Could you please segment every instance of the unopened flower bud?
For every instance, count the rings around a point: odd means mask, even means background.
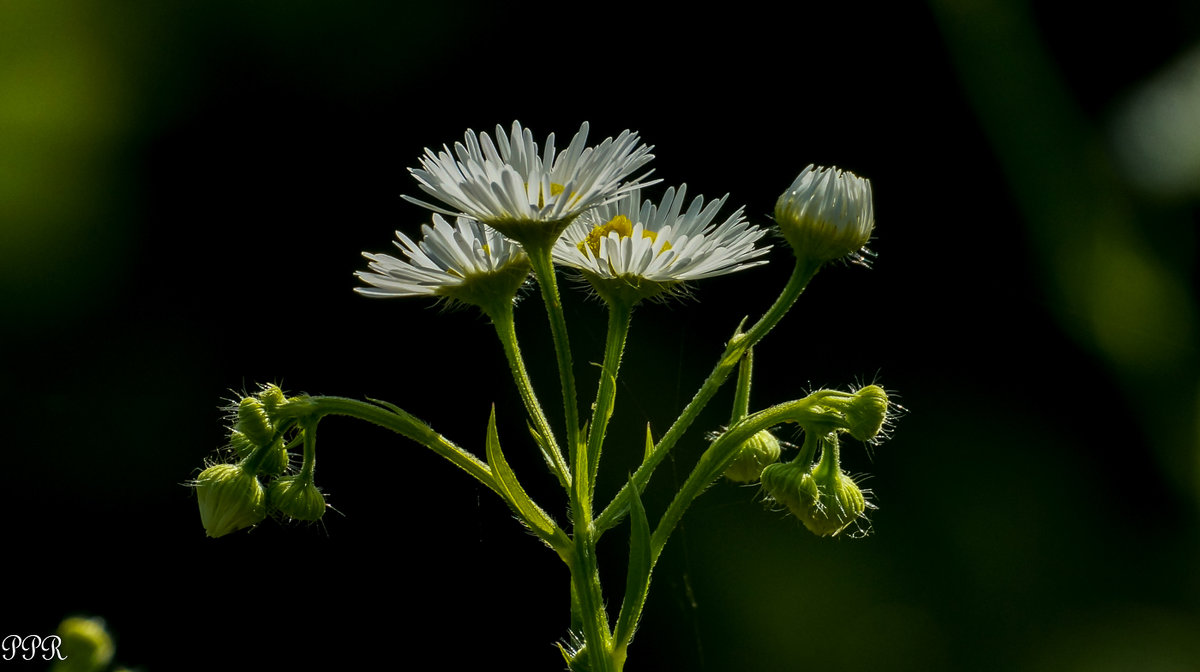
[[[809,472],[807,466],[796,462],[768,466],[762,473],[762,486],[771,498],[782,504],[812,532],[819,536],[835,536],[859,519],[865,512],[868,505],[862,492],[854,480],[842,472],[838,463],[836,436],[831,435],[823,445],[821,462]]]
[[[778,461],[781,451],[779,442],[768,430],[762,430],[741,445],[733,462],[729,465],[724,474],[727,478],[736,482],[749,483],[758,481],[765,467]]]
[[[266,517],[266,494],[262,485],[254,475],[249,473],[239,465],[227,464],[218,464],[205,469],[193,483],[196,491],[203,525],[208,536],[215,538],[257,524]]]
[[[278,385],[265,385],[258,396],[266,416],[270,422],[277,426],[284,420],[299,418],[309,414],[314,410],[315,406],[307,394],[288,398]]]
[[[267,454],[257,467],[257,473],[273,476],[277,476],[286,472],[290,464],[288,451],[284,446],[282,440],[280,440],[267,449]]]
[[[298,475],[281,477],[272,481],[268,488],[268,504],[270,509],[290,518],[303,521],[316,521],[322,517],[326,509],[325,499],[311,479]]]
[[[819,489],[813,480],[809,465],[805,465],[794,462],[772,464],[765,467],[761,474],[761,483],[766,494],[775,501],[785,506],[795,515],[803,520],[808,511],[819,498]]]
[[[866,442],[872,441],[879,434],[887,420],[889,403],[888,396],[882,388],[876,385],[869,385],[857,391],[849,402],[845,411],[848,430],[851,436],[859,441]]]
[[[797,257],[823,263],[857,253],[870,239],[874,224],[872,192],[870,182],[847,171],[810,165],[804,169],[777,201],[774,216],[784,236],[791,246]]]
[[[239,459],[244,459],[250,456],[257,447],[248,439],[244,433],[235,429],[230,432],[229,445]]]
[[[237,421],[234,430],[242,433],[252,443],[256,446],[262,446],[270,444],[274,437],[274,428],[267,415],[261,401],[253,397],[245,397],[240,400],[237,412]]]
[[[106,668],[113,658],[115,648],[112,638],[106,630],[103,619],[95,618],[71,617],[61,621],[56,633],[61,642],[57,653],[62,657],[52,667],[52,672],[96,672]]]

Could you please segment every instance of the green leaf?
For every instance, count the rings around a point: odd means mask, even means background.
[[[646,435],[646,441],[645,445],[644,458],[643,462],[647,461],[654,450],[655,446],[655,443],[651,433],[650,424],[647,422]]]
[[[616,647],[621,648],[627,646],[633,635],[648,593],[653,562],[651,552],[651,536],[648,519],[636,485],[630,479],[629,484],[631,506],[629,515],[631,523],[630,555],[625,594],[614,633]]]
[[[555,524],[544,511],[539,508],[525,492],[503,456],[499,443],[495,421],[495,409],[493,405],[489,419],[486,443],[486,459],[495,479],[501,495],[518,516],[540,537],[550,543],[556,536],[557,529]]]

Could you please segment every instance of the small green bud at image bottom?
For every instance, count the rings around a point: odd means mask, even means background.
[[[768,430],[762,430],[741,445],[734,460],[723,474],[730,480],[741,483],[752,483],[759,480],[764,468],[778,461],[781,451],[779,441]]]
[[[205,469],[194,482],[202,523],[208,536],[219,537],[241,529],[255,525],[263,520],[266,514],[266,494],[262,485],[254,475],[248,473],[240,465],[218,464]]]
[[[103,619],[95,618],[71,617],[63,620],[55,633],[62,639],[58,651],[63,659],[55,662],[51,672],[96,672],[106,668],[114,657],[115,647],[113,641],[106,629]]]
[[[295,520],[306,521],[317,521],[324,515],[326,508],[325,499],[312,481],[298,475],[279,478],[269,483],[267,499],[269,509]]]

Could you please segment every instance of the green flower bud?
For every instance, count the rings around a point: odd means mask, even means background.
[[[264,386],[258,396],[267,417],[272,424],[279,425],[283,420],[299,418],[309,414],[314,410],[315,406],[307,395],[304,395],[288,398],[278,386],[273,384]]]
[[[322,517],[326,509],[325,499],[311,479],[297,475],[278,478],[269,484],[267,497],[269,508],[295,520],[308,521],[316,521]]]
[[[812,532],[819,536],[835,536],[863,516],[868,505],[862,491],[854,481],[839,469],[836,436],[831,434],[823,443],[821,462],[810,472],[807,466],[796,462],[768,466],[762,473],[762,486],[771,498],[782,504]]]
[[[276,414],[279,408],[287,402],[286,396],[278,385],[270,384],[263,386],[261,391],[257,396],[267,417],[272,420],[277,419]]]
[[[854,394],[845,411],[848,430],[851,436],[859,441],[870,442],[878,436],[888,418],[889,401],[886,392],[880,387],[876,385],[869,385],[859,390]]]
[[[61,640],[58,652],[62,659],[56,662],[52,668],[52,672],[94,672],[104,669],[112,660],[115,650],[113,640],[106,630],[103,619],[93,618],[71,617],[62,621],[56,633]]]
[[[873,202],[870,182],[847,171],[810,165],[804,169],[777,201],[774,214],[775,220],[798,258],[822,263],[857,254],[869,240],[874,226]]]
[[[282,440],[279,440],[271,447],[267,449],[267,454],[263,460],[258,466],[257,473],[273,476],[277,476],[286,472],[290,464],[288,451],[284,446]]]
[[[284,445],[283,440],[279,439],[268,449],[266,454],[255,469],[257,473],[269,475],[279,475],[285,473],[290,463],[288,452]],[[241,431],[231,430],[229,444],[238,458],[245,461],[257,448]]]
[[[736,482],[747,483],[758,481],[765,467],[778,461],[781,451],[779,442],[768,430],[762,430],[741,445],[733,462],[729,465],[724,474],[727,478]]]
[[[819,498],[819,489],[814,480],[808,466],[795,462],[768,465],[761,473],[761,483],[764,490],[770,498],[786,507],[798,518],[804,520]]]
[[[250,456],[257,447],[241,432],[235,429],[230,431],[229,446],[239,459],[244,459]]]
[[[233,429],[243,434],[254,446],[266,446],[274,439],[275,430],[266,413],[262,403],[254,397],[245,397],[240,400],[237,412],[237,422]]]
[[[257,524],[266,517],[266,495],[263,487],[256,477],[243,469],[240,465],[218,464],[205,469],[194,482],[203,526],[208,536],[215,538]]]

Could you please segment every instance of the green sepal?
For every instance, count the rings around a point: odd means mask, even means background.
[[[614,633],[615,647],[619,650],[627,646],[634,633],[647,596],[653,564],[651,535],[648,518],[636,486],[630,477],[630,515],[631,527],[630,554],[625,593]]]
[[[486,442],[486,459],[498,486],[499,493],[523,522],[538,536],[557,549],[560,540],[555,539],[560,533],[555,524],[544,511],[532,501],[523,489],[504,457],[499,444],[495,421],[495,409],[493,405],[489,418]]]

